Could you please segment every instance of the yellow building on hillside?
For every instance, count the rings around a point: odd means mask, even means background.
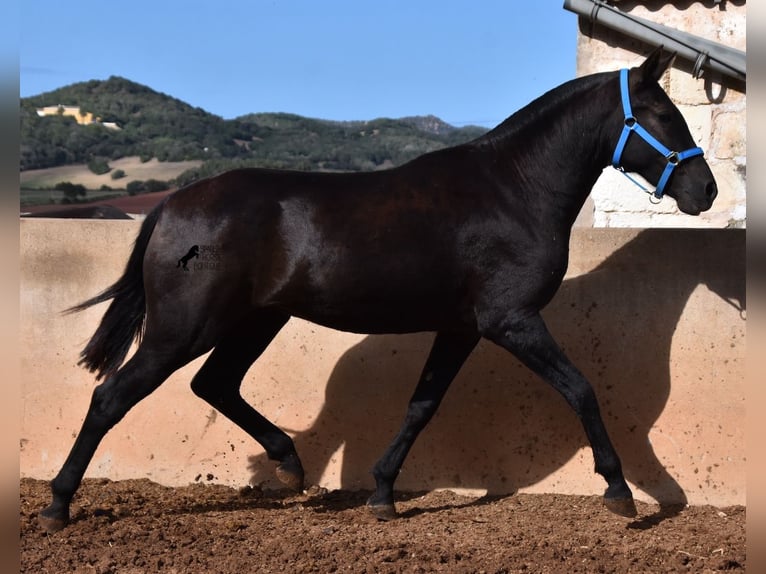
[[[112,122],[101,122],[100,118],[94,117],[91,112],[83,112],[79,106],[73,106],[58,105],[56,106],[48,106],[37,109],[37,114],[41,117],[57,115],[62,115],[72,117],[81,125],[87,125],[95,123],[99,123],[105,127],[112,129],[121,129],[118,125]]]

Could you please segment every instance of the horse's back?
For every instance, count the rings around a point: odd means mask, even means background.
[[[463,311],[469,276],[461,252],[459,228],[469,219],[469,204],[462,205],[446,181],[422,171],[420,177],[404,169],[358,174],[340,174],[248,169],[231,171],[180,190],[165,205],[150,246],[148,273],[157,293],[194,284],[193,294],[206,300],[224,292],[241,305],[279,308],[290,314],[339,329],[362,332],[404,332],[440,329],[449,322],[466,320]],[[199,246],[199,257],[188,262],[190,273],[182,274],[176,264],[194,245]]]

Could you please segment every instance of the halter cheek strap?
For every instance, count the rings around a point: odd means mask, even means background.
[[[620,69],[620,82],[621,96],[624,115],[624,126],[613,155],[612,166],[617,169],[647,193],[652,193],[656,198],[661,199],[666,185],[676,166],[685,160],[704,153],[700,147],[691,148],[681,152],[676,152],[669,149],[660,142],[645,129],[641,126],[633,115],[628,88],[628,69]],[[626,173],[621,163],[621,158],[629,137],[634,132],[667,159],[667,164],[657,184],[654,192],[649,191]]]

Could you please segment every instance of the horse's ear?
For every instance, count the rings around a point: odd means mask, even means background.
[[[657,82],[668,68],[676,57],[676,53],[665,51],[663,46],[660,46],[653,51],[639,67],[642,79],[646,82],[650,81]]]

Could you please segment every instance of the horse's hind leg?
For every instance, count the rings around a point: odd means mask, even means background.
[[[159,387],[178,365],[167,363],[160,354],[153,351],[150,347],[143,345],[123,367],[94,389],[90,405],[81,429],[71,450],[61,470],[51,483],[53,502],[38,515],[39,522],[44,529],[51,532],[64,528],[69,521],[69,505],[99,444],[109,429],[119,422],[132,407]]]
[[[406,457],[417,437],[434,415],[450,384],[479,340],[478,333],[462,333],[440,332],[437,336],[415,391],[409,403],[405,419],[400,431],[386,451],[373,468],[373,474],[376,481],[376,491],[370,498],[367,503],[375,516],[383,520],[393,519],[396,515],[394,504],[393,490],[394,484]]]
[[[240,384],[249,367],[258,358],[290,317],[280,313],[262,311],[246,318],[224,335],[193,380],[191,386],[195,394],[202,398],[245,431],[263,446],[269,459],[280,462],[276,472],[280,481],[296,491],[303,490],[304,472],[291,438],[259,413],[243,399],[240,393]]]
[[[631,491],[624,478],[619,458],[609,438],[601,416],[594,391],[586,379],[564,354],[548,331],[543,320],[538,313],[520,320],[500,322],[483,332],[484,336],[509,350],[525,364],[555,388],[573,408],[582,423],[593,452],[596,471],[604,477],[608,486],[604,496],[604,503],[609,510],[623,516],[632,517],[637,514]]]

